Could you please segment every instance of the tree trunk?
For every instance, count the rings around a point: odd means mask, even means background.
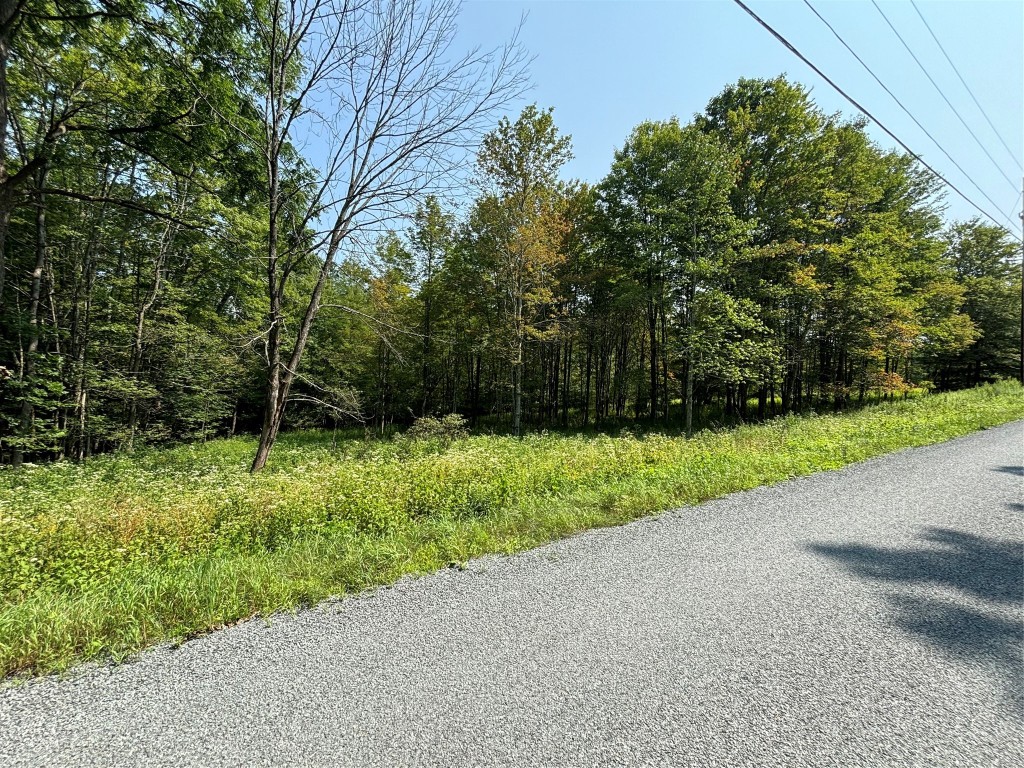
[[[154,265],[154,275],[151,290],[137,311],[135,332],[129,366],[129,373],[132,379],[137,382],[142,371],[145,326],[147,315],[159,298],[162,286],[164,266],[177,228],[175,224],[167,222],[162,233]],[[135,433],[138,425],[138,397],[133,397],[130,408],[128,424],[129,431],[128,450],[133,450]],[[181,200],[177,214],[180,216],[184,211],[187,198],[187,183],[181,194]]]
[[[687,435],[692,435],[693,415],[693,397],[694,375],[694,366],[691,360],[687,360],[686,365],[686,383],[685,406],[685,426]]]
[[[479,354],[475,356],[474,370],[472,382],[471,417],[474,426],[477,422],[477,416],[480,406],[480,392],[481,370],[481,357]]]
[[[29,313],[28,344],[24,354],[24,364],[22,370],[22,400],[19,412],[18,431],[19,442],[15,446],[12,452],[12,465],[16,468],[22,466],[24,459],[24,443],[31,433],[34,419],[34,408],[31,397],[28,391],[31,387],[40,338],[40,303],[42,280],[46,257],[46,226],[45,195],[42,190],[45,186],[48,169],[45,164],[37,176],[35,231],[35,250],[36,259],[31,279]]]
[[[250,471],[254,473],[264,468],[275,440],[280,425],[276,418],[277,406],[280,390],[280,367],[272,364],[268,376],[264,414],[259,443]]]
[[[569,425],[569,403],[571,392],[572,359],[574,343],[571,338],[567,344],[564,359],[564,365],[562,390],[562,425],[565,430]]]
[[[518,361],[512,365],[513,393],[513,419],[512,426],[513,434],[517,437],[521,436],[522,382],[522,363]]]
[[[5,1],[0,4],[0,62],[0,314],[4,306],[6,267],[6,242],[10,221],[12,197],[6,183],[8,178],[7,163],[7,155],[9,120],[9,102],[7,74],[10,51],[10,37],[13,18],[17,3]]]
[[[657,418],[659,381],[658,376],[659,360],[657,338],[657,316],[653,297],[648,302],[648,324],[650,364],[649,375],[650,400],[649,405],[649,418],[653,421]]]
[[[259,444],[250,471],[254,474],[265,466],[280,426],[278,417],[281,389],[281,335],[283,286],[279,285],[277,262],[277,237],[279,202],[279,183],[276,156],[272,157],[269,161],[269,216],[267,277],[269,304],[268,317],[267,357],[268,367],[263,420]]]
[[[593,350],[593,335],[591,330],[588,334],[586,354],[584,388],[582,400],[583,412],[583,426],[585,430],[589,422],[590,408],[591,381]]]
[[[82,256],[79,279],[76,283],[70,332],[71,344],[70,353],[75,361],[72,370],[73,380],[70,387],[77,422],[76,431],[69,430],[65,441],[66,453],[79,461],[84,460],[87,450],[88,396],[88,384],[87,369],[91,339],[92,305],[97,275],[96,255],[99,247],[97,243],[98,233],[106,217],[107,207],[103,204],[91,223],[89,236]],[[108,196],[111,184],[109,166],[104,166],[103,197]],[[79,283],[82,287],[80,293],[77,287]]]
[[[660,321],[660,332],[661,336],[659,345],[662,393],[662,399],[664,411],[664,420],[667,427],[669,425],[670,413],[670,402],[668,378],[667,335],[667,320],[664,308],[664,301],[662,300],[659,307]],[[664,293],[664,285],[662,282],[662,293]]]
[[[422,398],[420,412],[420,416],[425,416],[429,413],[430,398],[433,388],[431,382],[430,370],[431,338],[431,298],[429,288],[424,299],[424,311],[422,328],[423,336],[422,352],[423,356],[422,367]]]

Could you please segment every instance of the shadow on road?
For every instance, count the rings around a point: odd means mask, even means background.
[[[1007,465],[1005,466],[995,467],[993,471],[1002,472],[1024,477],[1024,466]]]
[[[848,545],[813,544],[809,548],[814,552],[840,561],[858,576],[885,581],[911,583],[931,583],[954,588],[985,600],[1001,603],[1024,604],[1024,543],[1016,541],[998,541],[945,528],[928,528],[922,539],[932,545],[921,548],[886,548],[852,544]]]
[[[842,563],[857,577],[895,585],[929,584],[951,589],[989,604],[994,608],[1011,608],[1015,614],[1024,604],[1024,542],[996,540],[945,528],[926,528],[920,548],[889,548],[861,545],[811,544],[811,551]],[[1024,715],[1024,627],[1018,615],[1012,620],[978,609],[977,605],[936,596],[924,597],[895,589],[886,594],[894,610],[896,626],[911,635],[929,643],[951,656],[982,664],[995,670],[1005,683],[1010,705],[1018,715]]]

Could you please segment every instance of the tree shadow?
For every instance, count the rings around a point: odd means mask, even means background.
[[[813,544],[808,547],[811,551],[842,563],[857,577],[895,585],[933,585],[953,590],[986,603],[996,610],[992,612],[945,597],[910,594],[895,589],[885,594],[895,612],[894,623],[898,628],[952,656],[989,667],[1003,680],[1007,695],[1007,704],[1017,716],[1024,716],[1024,625],[1019,618],[1005,619],[1008,607],[1014,614],[1024,606],[1024,542],[992,539],[946,528],[927,528],[922,538],[926,545],[919,548],[889,548],[852,544],[843,545]]]
[[[853,544],[845,545],[812,544],[810,550],[840,561],[860,577],[893,582],[914,583],[929,583],[954,588],[990,602],[1013,604],[1024,604],[1024,558],[1022,554],[1022,541],[997,541],[967,533],[943,528],[928,528],[922,539],[937,546],[915,549],[893,549]]]
[[[980,662],[992,668],[1002,679],[1009,708],[1018,716],[1024,716],[1024,660],[1022,656],[1024,633],[1021,622],[988,615],[948,600],[890,595],[889,600],[897,611],[896,623],[905,632],[922,638],[952,656],[971,662]]]
[[[1002,472],[1019,476],[1024,477],[1024,466],[1005,465],[993,468],[993,471]]]

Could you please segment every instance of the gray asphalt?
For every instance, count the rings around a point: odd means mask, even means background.
[[[1021,460],[1024,453],[1024,421],[939,445],[894,454],[847,468],[745,493],[613,529],[592,532],[510,558],[494,558],[302,612],[246,623],[173,648],[155,649],[134,662],[0,690],[0,765],[164,765],[855,766],[1024,766],[1024,513]]]

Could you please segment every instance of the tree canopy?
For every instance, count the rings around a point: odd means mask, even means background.
[[[551,109],[535,105],[499,118],[525,84],[522,53],[515,44],[490,53],[452,51],[457,4],[363,0],[146,2],[142,0],[42,0],[0,7],[0,461],[14,464],[249,431],[263,436],[253,469],[263,466],[279,429],[356,424],[379,431],[423,416],[459,413],[483,428],[620,426],[631,419],[686,428],[901,395],[913,388],[956,388],[1013,375],[1020,364],[1020,272],[1016,247],[1006,231],[979,221],[944,222],[940,189],[912,157],[873,144],[861,122],[821,112],[805,88],[783,77],[729,84],[695,118],[640,122],[614,154],[606,176],[593,186],[561,177],[573,148]]]

